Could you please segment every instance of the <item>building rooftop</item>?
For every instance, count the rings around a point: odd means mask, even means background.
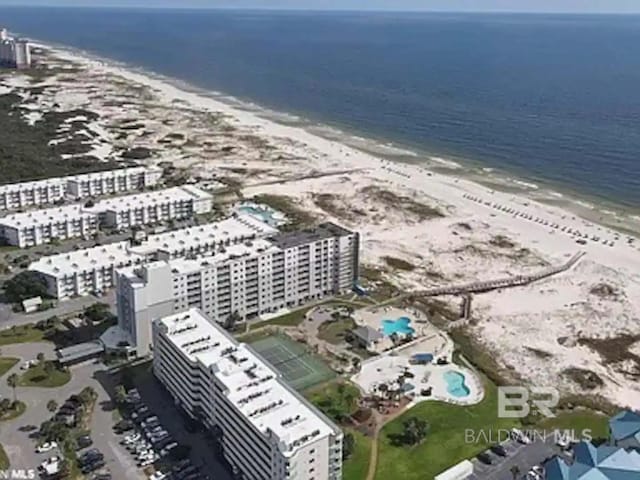
[[[158,167],[150,167],[138,166],[136,167],[128,167],[117,169],[81,174],[66,177],[62,178],[67,181],[75,181],[77,182],[104,178],[107,177],[112,177],[118,175],[129,175],[143,173],[147,171],[157,171],[162,172],[162,169]]]
[[[37,271],[55,277],[61,277],[75,273],[92,270],[98,267],[115,266],[121,266],[130,263],[138,263],[144,260],[144,257],[131,251],[129,241],[115,243],[49,256],[43,257],[29,266],[29,270]]]
[[[281,233],[271,237],[272,242],[281,248],[286,249],[295,247],[317,241],[331,238],[347,236],[354,233],[333,223],[323,223],[313,228],[291,232]]]
[[[211,195],[194,187],[173,187],[173,188],[111,198],[99,201],[93,207],[86,209],[95,213],[111,211],[116,212],[127,211],[133,208],[157,205],[171,202],[193,200],[211,198]]]
[[[29,190],[37,186],[57,185],[62,186],[66,186],[66,179],[60,177],[56,178],[51,178],[47,179],[15,183],[10,184],[0,185],[0,194],[5,193],[18,191],[23,190]]]
[[[161,251],[171,253],[198,249],[204,246],[222,243],[228,241],[233,242],[242,237],[248,238],[255,237],[261,237],[274,234],[277,230],[247,215],[243,215],[216,222],[149,236],[139,247],[133,247],[133,251],[144,253]]]
[[[640,414],[629,410],[624,410],[612,417],[609,421],[609,425],[612,438],[618,441],[636,437],[640,443]]]
[[[58,349],[56,352],[57,359],[63,364],[69,363],[95,355],[97,355],[104,351],[104,345],[98,341],[93,341],[74,345],[64,348]]]
[[[85,211],[82,205],[77,204],[55,207],[12,214],[5,217],[0,218],[0,225],[16,229],[21,228],[39,225],[43,225],[75,219],[95,217],[95,213]]]
[[[635,480],[640,478],[640,452],[606,445],[595,447],[592,443],[583,441],[575,445],[573,449],[575,458],[573,463],[569,465],[562,459],[555,457],[544,464],[547,480]]]
[[[277,372],[270,367],[251,347],[240,343],[196,309],[159,319],[166,332],[166,337],[193,362],[198,362],[211,371],[225,388],[224,394],[230,403],[246,417],[250,423],[265,436],[271,436],[278,444],[281,451],[285,454],[292,454],[298,449],[324,436],[338,434],[340,430],[287,385]]]
[[[353,334],[367,343],[371,343],[379,340],[383,338],[383,334],[379,331],[375,329],[368,326],[360,326],[353,330]]]
[[[182,258],[171,260],[168,263],[174,273],[185,274],[198,271],[204,267],[223,264],[229,261],[258,257],[269,253],[273,253],[281,251],[279,248],[274,246],[270,241],[262,239],[257,239],[245,243],[225,246],[223,250],[207,256],[200,257],[196,259],[188,259]]]

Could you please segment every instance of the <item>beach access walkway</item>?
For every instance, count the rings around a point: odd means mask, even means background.
[[[414,296],[429,297],[444,295],[456,295],[487,292],[492,290],[522,286],[533,283],[569,270],[575,266],[585,254],[585,252],[579,252],[572,256],[570,260],[559,266],[547,268],[535,273],[504,278],[460,284],[456,284],[413,291],[400,295],[380,304],[396,302]]]

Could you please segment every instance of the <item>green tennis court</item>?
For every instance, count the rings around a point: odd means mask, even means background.
[[[306,347],[283,335],[274,335],[258,340],[249,345],[277,370],[281,373],[287,383],[297,390],[304,390],[331,379],[335,377],[335,373],[327,366],[325,362],[316,355],[309,351]]]

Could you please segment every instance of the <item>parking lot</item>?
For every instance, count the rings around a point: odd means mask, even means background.
[[[490,450],[484,452],[491,460],[491,464],[486,463],[477,458],[473,458],[474,474],[467,480],[514,480],[513,467],[518,466],[517,480],[526,479],[529,471],[535,466],[539,466],[551,457],[562,453],[562,449],[555,444],[555,438],[552,434],[545,439],[537,439],[529,444],[524,444],[515,439],[510,439],[501,444],[505,451],[506,455],[500,455]],[[531,480],[536,477],[530,476]]]
[[[215,449],[212,440],[204,432],[194,431],[193,424],[175,405],[172,398],[155,378],[147,365],[136,368],[134,393],[130,393],[135,400],[129,408],[131,412],[129,416],[133,428],[121,434],[122,446],[135,461],[140,465],[140,453],[146,452],[148,456],[153,451],[158,458],[151,455],[143,458],[155,458],[154,463],[163,474],[171,474],[161,479],[182,480],[210,479],[221,480],[231,480],[232,476],[223,462],[217,459],[214,453]],[[187,451],[189,463],[176,460],[176,456],[167,450],[170,445],[169,450],[181,449]],[[180,473],[174,470],[181,466]]]

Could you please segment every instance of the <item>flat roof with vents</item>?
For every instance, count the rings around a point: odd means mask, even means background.
[[[301,396],[286,384],[278,372],[273,369],[250,346],[238,342],[218,325],[195,308],[186,312],[173,315],[157,320],[162,326],[166,338],[192,362],[198,362],[211,371],[225,388],[224,394],[227,399],[252,425],[266,436],[271,432],[278,439],[281,451],[285,454],[292,454],[298,449],[325,436],[339,434],[340,430],[327,418]]]
[[[81,218],[89,219],[96,216],[96,214],[84,210],[81,204],[68,205],[13,214],[0,218],[0,225],[10,228],[18,229],[40,225],[48,225],[53,223],[64,222],[71,220],[77,220]]]
[[[86,209],[95,212],[116,212],[127,211],[136,208],[158,205],[179,201],[195,200],[205,198],[211,198],[211,195],[194,187],[174,187],[172,188],[112,198],[99,201],[92,208]]]

